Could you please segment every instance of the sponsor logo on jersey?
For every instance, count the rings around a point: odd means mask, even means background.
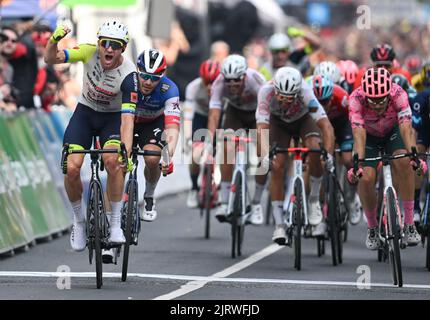
[[[137,92],[131,92],[130,95],[130,101],[134,103],[137,103],[138,97],[138,96]]]
[[[160,91],[164,93],[168,91],[170,87],[170,85],[166,83],[163,83],[161,86]]]

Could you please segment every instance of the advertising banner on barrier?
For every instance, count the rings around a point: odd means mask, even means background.
[[[29,151],[27,156],[31,159],[27,163],[29,173],[33,170],[35,178],[33,182],[33,186],[37,191],[43,215],[49,231],[51,233],[63,230],[70,226],[70,221],[63,202],[60,197],[56,189],[52,176],[45,159],[46,157],[56,151],[48,148],[43,150],[42,151],[40,143],[36,138],[34,127],[35,123],[29,121],[29,117],[28,114],[21,114],[17,119],[17,126],[20,127],[23,137],[22,143],[26,146],[25,149]],[[35,119],[35,114],[31,115]]]

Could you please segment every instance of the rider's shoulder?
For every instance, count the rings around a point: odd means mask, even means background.
[[[157,89],[160,93],[160,94],[171,97],[172,96],[179,95],[179,90],[177,85],[176,84],[176,83],[166,76],[165,76],[163,77],[162,77],[158,86],[157,85]]]

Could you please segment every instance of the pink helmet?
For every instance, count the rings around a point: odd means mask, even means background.
[[[370,98],[379,98],[387,96],[390,92],[392,86],[392,82],[390,73],[384,68],[369,68],[365,73],[362,78],[361,82],[361,86],[366,96]]]
[[[355,83],[359,70],[358,66],[357,65],[354,61],[350,60],[341,60],[337,62],[337,65],[340,70],[343,77],[347,82],[348,84],[352,85]]]

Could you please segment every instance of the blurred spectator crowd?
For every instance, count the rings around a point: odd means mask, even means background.
[[[80,86],[72,77],[69,64],[64,64],[53,66],[46,65],[43,58],[45,47],[52,33],[52,29],[46,24],[34,24],[30,22],[20,22],[9,26],[3,26],[0,31],[0,109],[11,111],[22,109],[42,108],[49,112],[54,105],[62,105],[74,109],[80,92]]]

